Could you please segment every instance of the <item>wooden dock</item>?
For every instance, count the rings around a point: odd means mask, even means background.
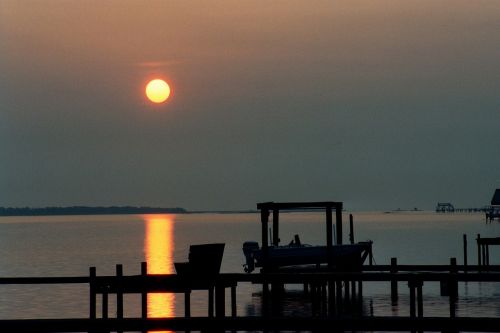
[[[350,330],[413,331],[477,331],[478,327],[484,332],[500,332],[500,318],[460,318],[456,317],[457,285],[464,282],[500,283],[500,265],[489,265],[486,271],[483,265],[458,265],[453,257],[448,265],[398,265],[395,259],[388,265],[363,266],[363,272],[287,272],[254,274],[234,273],[219,274],[212,287],[207,289],[208,315],[201,317],[192,317],[190,299],[192,289],[189,282],[179,278],[177,274],[157,275],[148,275],[145,262],[141,266],[143,272],[139,275],[124,276],[122,266],[117,264],[115,276],[97,276],[95,268],[90,268],[88,277],[46,277],[0,278],[0,285],[13,284],[88,284],[90,304],[88,318],[75,319],[67,318],[44,320],[0,320],[0,332],[115,332],[157,330],[190,331],[206,330],[211,331],[242,330],[321,330],[326,326],[339,331]],[[410,315],[406,317],[367,317],[357,310],[355,305],[361,303],[363,296],[363,286],[365,282],[387,282],[390,286],[391,300],[396,302],[400,293],[410,294]],[[280,310],[279,290],[272,290],[271,285],[302,284],[310,286],[309,293],[311,305],[310,317],[298,318],[284,317]],[[147,318],[147,294],[156,292],[184,293],[184,316],[175,318]],[[257,317],[239,316],[237,310],[236,288],[243,283],[262,284],[262,314]],[[425,317],[423,288],[430,282],[439,282],[446,286],[446,294],[449,299],[449,316],[441,318]],[[124,318],[123,307],[123,295],[131,293],[141,294],[142,318]],[[108,302],[111,296],[116,298],[116,318],[110,318]],[[230,290],[230,312],[226,313],[226,290]]]

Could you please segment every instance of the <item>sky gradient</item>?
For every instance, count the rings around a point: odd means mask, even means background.
[[[0,163],[0,206],[135,205],[182,207],[192,210],[255,208],[256,201],[344,201],[348,210],[433,209],[438,201],[451,202],[460,207],[488,205],[495,188],[500,187],[500,156],[496,144],[500,139],[500,0],[435,0],[233,1],[4,1],[0,2]],[[152,105],[143,94],[148,79],[161,77],[170,83],[173,93],[164,105]]]

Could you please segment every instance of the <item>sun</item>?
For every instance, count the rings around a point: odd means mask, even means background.
[[[146,86],[145,92],[148,99],[154,103],[161,103],[165,102],[168,98],[170,94],[171,90],[168,84],[164,80],[160,79],[152,79]]]

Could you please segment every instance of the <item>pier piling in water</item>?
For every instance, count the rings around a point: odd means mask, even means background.
[[[467,235],[465,234],[463,234],[463,254],[464,272],[467,272],[468,259],[467,256]]]
[[[351,214],[349,215],[350,225],[350,231],[349,236],[350,244],[354,244],[354,232],[353,219],[353,215]]]
[[[391,279],[391,301],[392,305],[397,305],[398,299],[398,283],[396,279]],[[394,273],[393,274],[397,273],[397,258],[391,258],[391,264],[390,273]]]

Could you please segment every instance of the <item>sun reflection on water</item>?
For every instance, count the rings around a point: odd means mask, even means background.
[[[147,262],[148,270],[148,274],[169,274],[173,273],[174,234],[174,215],[143,215],[146,227],[145,238],[145,258]],[[148,308],[148,317],[153,318],[159,318],[172,317],[174,313],[175,294],[171,293],[150,293],[147,300]]]

